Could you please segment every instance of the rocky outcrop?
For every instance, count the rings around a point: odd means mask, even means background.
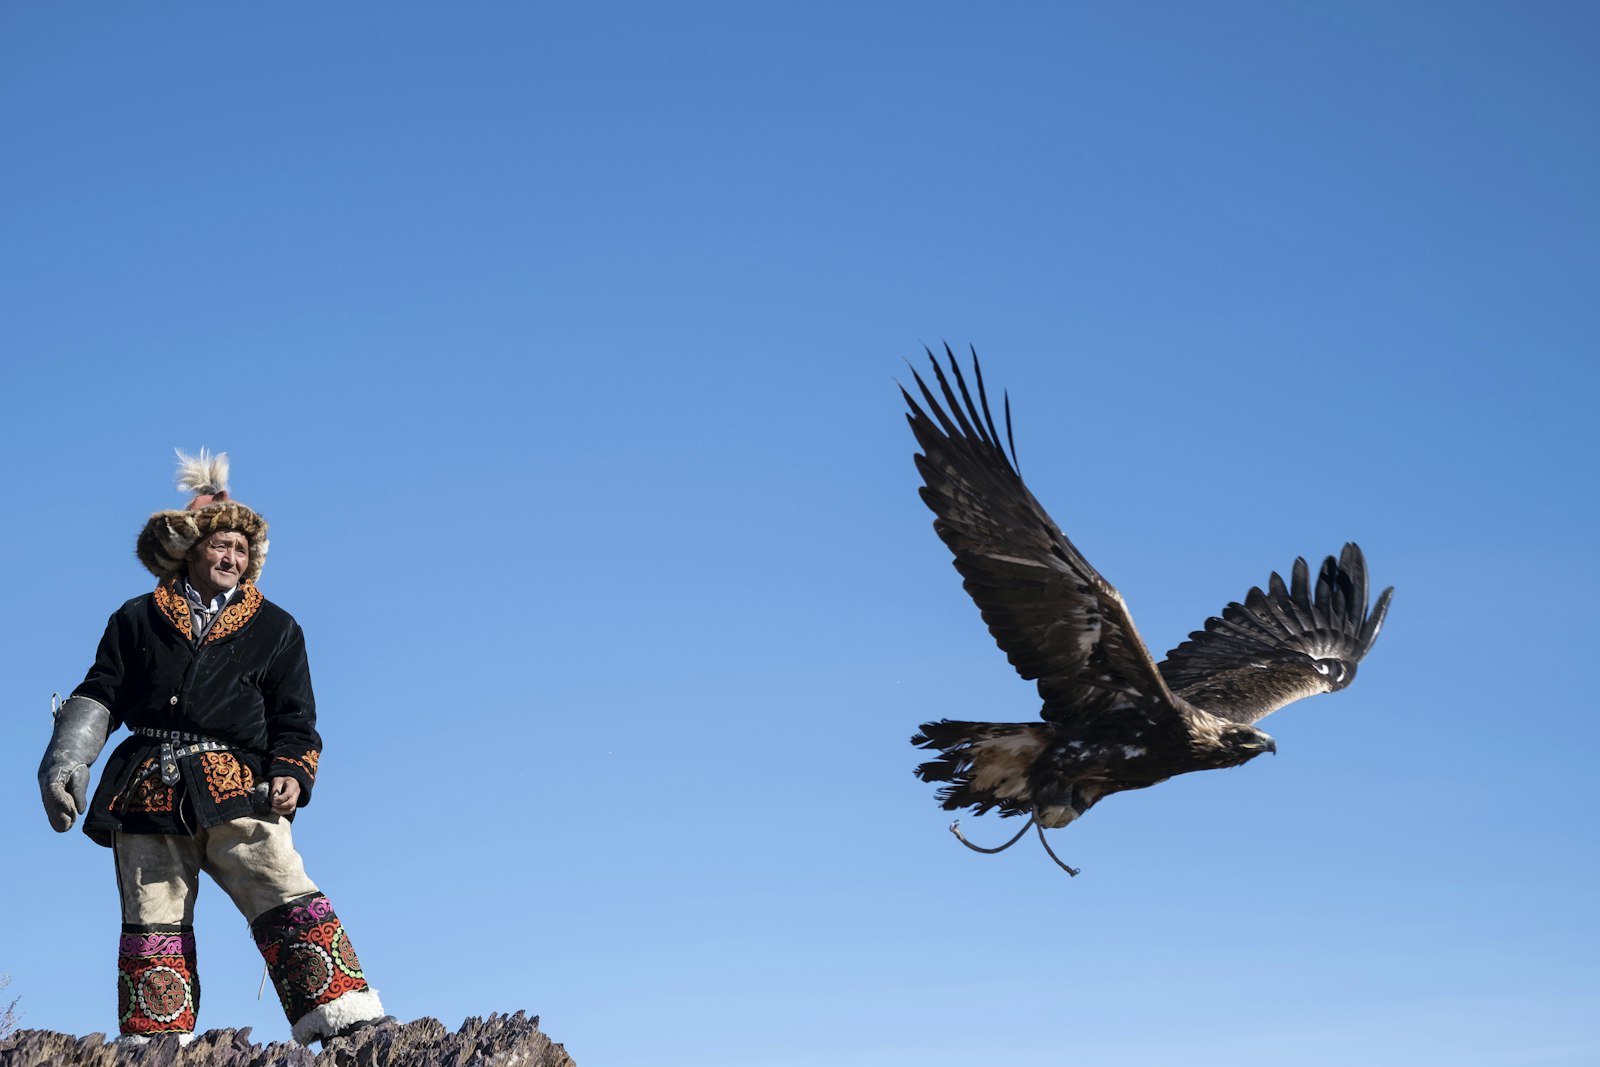
[[[226,1067],[576,1067],[563,1046],[550,1040],[538,1027],[539,1019],[521,1013],[468,1018],[459,1030],[451,1034],[440,1021],[430,1018],[367,1029],[347,1038],[337,1039],[319,1053],[294,1043],[253,1044],[249,1029],[208,1031],[197,1035],[190,1044],[180,1047],[174,1038],[159,1039],[141,1047],[124,1047],[108,1041],[100,1034],[80,1038],[49,1031],[23,1030],[0,1039],[0,1067]]]

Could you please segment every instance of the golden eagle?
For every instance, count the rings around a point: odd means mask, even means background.
[[[1369,614],[1365,558],[1353,542],[1325,560],[1313,585],[1305,559],[1296,559],[1288,585],[1274,572],[1265,591],[1253,588],[1157,663],[1138,634],[1123,599],[1068,540],[1029,491],[1018,472],[1008,396],[1004,405],[1007,454],[990,411],[975,350],[972,367],[976,400],[947,345],[948,375],[928,351],[943,404],[913,369],[925,409],[903,388],[909,423],[923,452],[914,458],[925,483],[919,494],[935,515],[934,526],[997,643],[1023,678],[1036,681],[1043,702],[1041,723],[995,723],[943,720],[923,724],[911,742],[940,754],[917,767],[918,778],[939,784],[943,809],[1029,816],[1029,822],[1006,844],[987,850],[966,842],[954,822],[951,831],[975,851],[1001,852],[1034,826],[1051,857],[1071,874],[1078,874],[1051,851],[1042,830],[1065,826],[1109,794],[1155,785],[1179,773],[1236,766],[1277,747],[1254,723],[1289,702],[1347,687],[1382,626],[1393,590],[1386,588]]]

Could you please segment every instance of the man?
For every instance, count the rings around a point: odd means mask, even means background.
[[[311,799],[321,747],[303,635],[293,617],[264,598],[255,585],[269,548],[262,516],[227,496],[227,455],[202,452],[195,458],[180,453],[179,489],[196,494],[185,509],[152,514],[136,542],[137,558],[159,579],[155,591],[129,601],[111,616],[88,676],[60,708],[39,776],[44,805],[56,831],[67,831],[81,813],[88,837],[114,850],[123,920],[118,962],[120,1040],[137,1045],[159,1034],[193,1035],[200,998],[193,919],[200,870],[210,874],[248,919],[298,1043],[326,1040],[386,1019],[331,906],[308,877],[291,840],[290,821]],[[119,724],[133,731],[111,754],[91,803],[85,804],[90,766]]]

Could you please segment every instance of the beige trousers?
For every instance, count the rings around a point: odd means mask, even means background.
[[[252,922],[264,912],[318,889],[305,873],[303,862],[293,845],[289,822],[277,815],[233,819],[197,832],[192,836],[115,834],[114,850],[124,923],[192,925],[200,871],[205,871],[228,894],[244,917]]]

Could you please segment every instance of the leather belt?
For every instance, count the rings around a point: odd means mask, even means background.
[[[141,727],[132,727],[132,733],[161,741],[159,762],[159,770],[163,783],[169,786],[176,785],[180,781],[179,760],[196,753],[207,752],[229,751],[232,747],[227,743],[200,735],[173,730],[159,730]]]
[[[211,741],[215,739],[202,735],[175,730],[166,730],[136,726],[130,728],[133,733],[149,738],[188,743]]]

